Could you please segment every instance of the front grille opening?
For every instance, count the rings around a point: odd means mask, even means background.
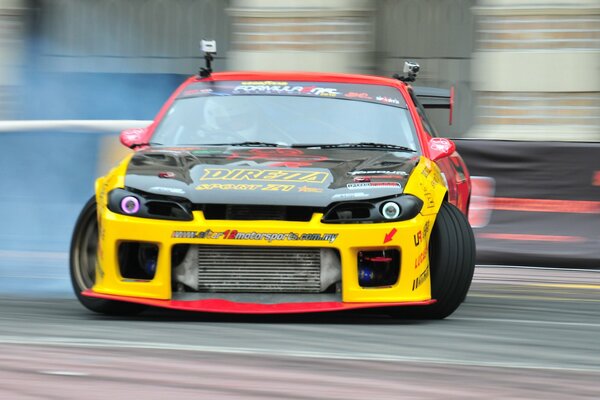
[[[190,212],[183,207],[182,205],[175,202],[158,200],[148,200],[146,203],[148,214],[164,219],[183,220],[192,220],[193,218]]]
[[[121,242],[118,248],[118,259],[120,274],[124,279],[151,280],[155,277],[159,250],[157,245],[148,243],[138,242]]]
[[[355,203],[341,203],[331,208],[325,215],[322,222],[329,223],[348,223],[364,221],[365,222],[372,220],[372,214],[374,210],[374,206],[370,203],[361,203],[357,202]]]
[[[359,286],[370,288],[377,287],[388,287],[394,285],[398,281],[400,270],[400,252],[397,250],[383,250],[379,251],[360,251],[358,254],[358,268]]]
[[[318,248],[282,248],[228,247],[214,248],[198,246],[198,292],[253,292],[284,293],[297,292],[320,293],[320,252]]]
[[[254,205],[234,205],[208,204],[202,207],[206,220],[270,220],[293,221],[301,221],[305,222],[311,219],[315,209],[311,207],[295,206],[276,206]]]
[[[325,293],[336,292],[341,282],[341,264],[339,252],[335,249],[324,248],[237,246],[190,245],[186,247],[179,245],[173,247],[172,259],[173,271],[173,286],[177,292],[226,293]]]

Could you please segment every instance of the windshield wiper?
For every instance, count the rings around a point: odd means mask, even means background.
[[[338,148],[361,149],[372,149],[393,150],[411,152],[416,152],[416,150],[408,147],[397,145],[381,143],[367,142],[359,142],[355,143],[350,143],[328,144],[306,144],[294,145],[291,147],[308,148]]]
[[[281,144],[268,142],[252,141],[246,141],[242,142],[226,143],[212,144],[214,143],[208,144],[204,144],[202,145],[221,146],[235,146],[258,147],[271,147],[288,146],[285,144]]]

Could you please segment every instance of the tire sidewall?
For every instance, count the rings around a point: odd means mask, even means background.
[[[84,206],[77,220],[71,241],[70,252],[70,277],[73,289],[76,296],[80,303],[86,308],[97,313],[116,315],[135,315],[148,307],[139,304],[108,300],[87,297],[82,294],[83,291],[91,288],[86,287],[83,281],[81,267],[81,252],[85,250],[81,248],[82,242],[90,223],[95,224],[97,229],[97,207],[95,197],[92,197]]]

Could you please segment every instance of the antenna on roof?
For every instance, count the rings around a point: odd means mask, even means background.
[[[418,63],[407,61],[405,61],[403,71],[404,74],[408,74],[405,76],[401,76],[398,74],[394,74],[393,77],[394,78],[406,83],[415,81],[419,71],[420,67]]]
[[[206,63],[206,67],[201,67],[199,71],[199,75],[204,78],[209,77],[213,71],[212,72],[212,67],[211,63],[214,59],[213,56],[217,54],[216,40],[206,40],[202,39],[201,42],[201,49],[204,53],[204,58]]]

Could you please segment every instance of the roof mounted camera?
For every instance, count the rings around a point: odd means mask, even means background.
[[[202,39],[201,42],[201,49],[204,54],[204,58],[207,66],[200,68],[199,75],[203,78],[209,77],[213,71],[212,70],[212,66],[211,64],[214,59],[214,57],[217,53],[217,48],[215,40],[206,40]]]
[[[420,71],[420,67],[418,63],[409,61],[405,61],[403,71],[405,75],[401,76],[398,74],[394,74],[393,77],[394,78],[406,83],[415,81],[419,71]]]

